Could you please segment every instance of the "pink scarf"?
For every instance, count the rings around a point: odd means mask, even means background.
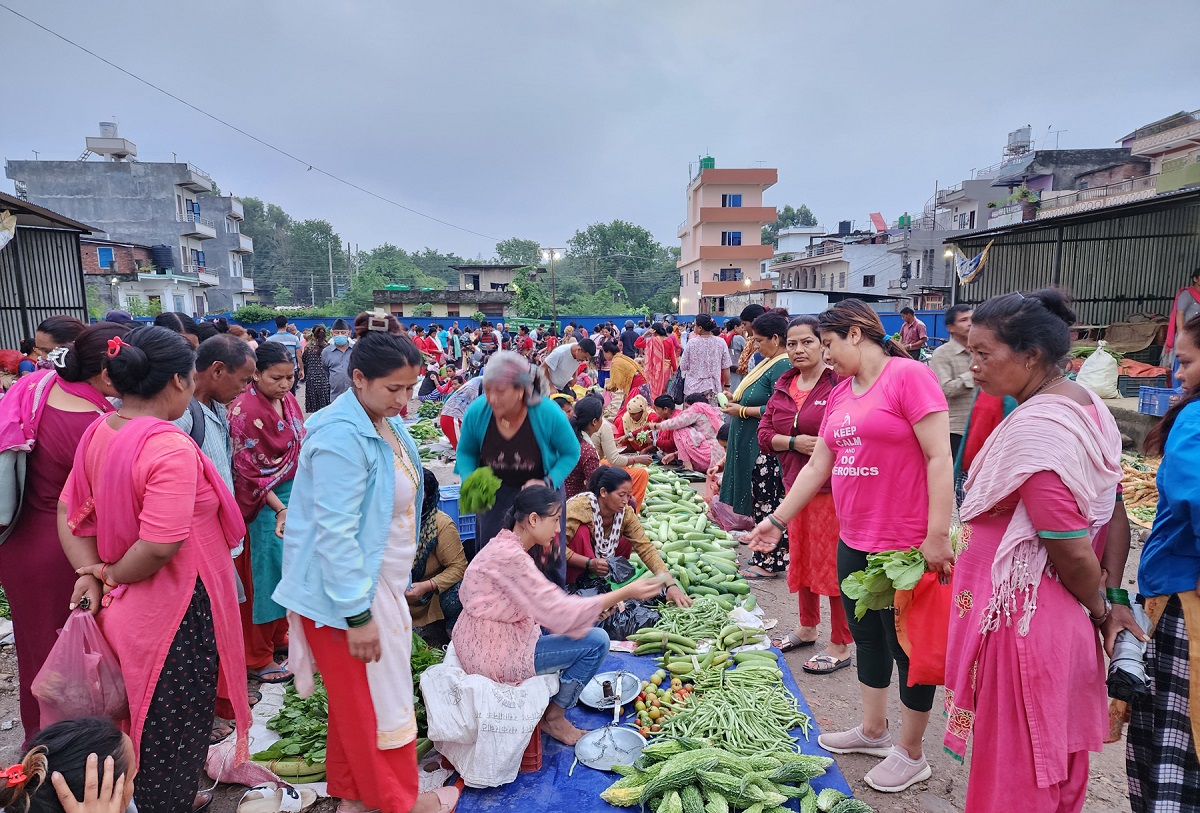
[[[18,449],[31,452],[36,442],[37,430],[52,389],[56,385],[66,393],[86,400],[105,413],[115,411],[110,402],[90,384],[85,382],[68,382],[52,370],[42,370],[30,374],[18,380],[0,401],[0,450]]]
[[[277,486],[292,479],[296,473],[304,431],[304,416],[296,398],[289,392],[282,398],[283,416],[277,414],[272,402],[252,385],[234,401],[229,416],[234,445],[235,494],[246,521],[253,521],[267,500],[267,494]]]
[[[1097,395],[1088,392],[1100,418],[1099,428],[1082,405],[1062,396],[1046,394],[1033,397],[1006,418],[986,442],[975,461],[966,484],[966,498],[959,512],[964,523],[986,512],[1020,487],[1033,473],[1052,467],[1075,498],[1081,513],[1088,518],[1092,536],[1111,519],[1115,490],[1122,477],[1120,433],[1111,415]],[[1024,597],[1023,613],[1018,623],[1018,634],[1027,635],[1037,604],[1038,585],[1048,565],[1048,555],[1023,503],[1019,503],[1000,543],[992,568],[992,593],[980,632],[985,634],[998,628],[1002,617],[1010,625],[1020,594]]]
[[[198,544],[189,538],[172,561],[179,573],[173,573],[169,564],[145,582],[122,586],[110,593],[114,606],[99,613],[104,634],[118,652],[141,651],[147,657],[121,661],[129,695],[131,719],[130,735],[136,751],[140,749],[140,736],[165,657],[188,604],[197,575],[209,594],[224,685],[235,687],[244,684],[246,671],[243,639],[230,551],[246,536],[240,510],[211,461],[194,446],[205,477],[219,500],[217,518],[226,547],[187,548]],[[117,562],[140,537],[139,517],[143,495],[135,488],[133,468],[151,437],[172,432],[187,435],[172,423],[144,416],[129,421],[109,443],[99,483],[90,482],[86,473],[87,451],[99,426],[108,419],[100,418],[84,432],[75,455],[74,470],[65,492],[70,529],[79,537],[96,536],[98,554],[103,562]],[[119,625],[104,623],[106,613],[113,613],[118,602],[138,601],[137,615],[176,620],[176,624],[158,623],[159,638],[129,640]],[[244,693],[232,692],[238,740],[236,752],[239,764],[248,758],[249,707]]]

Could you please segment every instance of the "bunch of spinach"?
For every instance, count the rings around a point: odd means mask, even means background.
[[[443,662],[445,655],[443,650],[436,648],[432,648],[414,632],[413,637],[411,661],[412,675],[414,687],[419,687],[421,676],[427,668]],[[427,727],[426,712],[422,697],[418,689],[414,694],[414,711],[419,737],[426,737]]]
[[[326,743],[328,724],[328,696],[320,676],[316,675],[314,693],[309,698],[301,698],[292,684],[285,688],[283,706],[277,714],[266,724],[268,728],[279,733],[281,738],[266,749],[253,755],[255,761],[267,761],[292,757],[301,758],[312,764],[324,762],[326,757]]]
[[[855,617],[861,621],[867,610],[882,610],[894,606],[895,590],[911,590],[916,586],[926,569],[926,561],[917,547],[906,551],[889,551],[867,555],[867,568],[848,575],[841,584],[842,594],[855,601]]]

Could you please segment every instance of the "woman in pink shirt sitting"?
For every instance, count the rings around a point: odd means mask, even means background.
[[[779,507],[749,533],[747,540],[755,551],[771,551],[790,522],[814,498],[829,479],[841,532],[836,554],[838,582],[866,567],[868,554],[919,547],[929,567],[946,580],[950,577],[951,555],[949,528],[953,498],[952,460],[950,456],[948,406],[935,375],[887,338],[878,315],[860,300],[845,300],[820,314],[818,328],[827,359],[834,373],[842,379],[830,395],[812,455]],[[865,776],[866,783],[880,792],[899,792],[932,776],[921,745],[937,687],[925,685],[908,686],[908,657],[898,642],[893,609],[869,610],[860,620],[853,617],[855,603],[841,596],[857,651],[857,669],[863,705],[863,723],[849,731],[820,735],[820,745],[833,753],[860,753],[886,758]],[[896,744],[888,727],[888,695],[893,671],[898,671],[903,726]]]
[[[459,590],[463,609],[452,633],[456,653],[464,672],[479,674],[497,682],[517,685],[538,674],[560,674],[560,689],[550,703],[540,724],[549,736],[573,746],[584,733],[565,719],[565,710],[574,706],[584,686],[596,675],[608,651],[608,633],[594,626],[603,614],[622,601],[634,599],[647,600],[661,594],[663,582],[659,577],[642,578],[618,590],[592,597],[571,596],[549,581],[538,569],[529,552],[536,545],[549,552],[556,544],[563,505],[557,493],[537,484],[518,491],[499,534],[487,543],[470,563]]]

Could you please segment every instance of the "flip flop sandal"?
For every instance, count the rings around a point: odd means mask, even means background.
[[[248,671],[248,675],[249,679],[268,684],[282,684],[289,683],[294,680],[294,675],[290,674],[285,668],[276,668],[265,670],[260,672]],[[284,677],[272,678],[268,678],[269,675],[281,675]]]
[[[215,745],[225,740],[236,730],[233,721],[226,720],[215,716],[213,725],[210,731],[210,744]]]
[[[740,575],[748,581],[767,580],[778,578],[780,574],[764,574],[748,569],[744,569],[740,571]]]
[[[263,699],[262,692],[257,689],[247,689],[248,699],[248,705],[252,708]]]
[[[815,656],[801,666],[805,672],[812,674],[821,675],[829,674],[848,667],[851,665],[851,658],[847,658],[840,660],[824,653]],[[822,668],[819,666],[810,666],[810,664],[817,664],[826,666],[828,668]]]
[[[816,645],[816,639],[809,641],[801,639],[793,632],[788,634],[786,637],[778,641],[773,644],[784,653],[797,649],[810,647]]]
[[[254,787],[245,792],[237,807],[237,813],[299,813],[313,806],[317,800],[316,793],[308,789],[296,789],[289,786],[281,786],[269,782]]]
[[[211,807],[214,797],[211,791],[198,791],[196,795],[205,800],[199,805],[193,807],[193,813],[204,813]]]
[[[273,652],[273,657],[277,663],[285,663],[289,655],[289,649],[286,645],[282,647],[276,648]]]

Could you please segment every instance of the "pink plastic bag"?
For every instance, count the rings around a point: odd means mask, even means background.
[[[714,499],[709,512],[710,516],[715,523],[725,531],[744,531],[752,529],[754,525],[752,518],[736,513],[731,506],[722,502],[718,499]]]
[[[125,685],[119,663],[90,612],[79,608],[69,616],[42,668],[34,679],[30,690],[39,702],[42,726],[65,720],[83,717],[106,717],[118,722],[128,717],[128,703]]]

